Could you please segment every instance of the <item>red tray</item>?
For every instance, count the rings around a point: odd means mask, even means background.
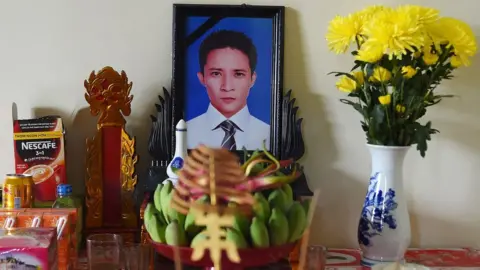
[[[287,258],[294,248],[296,244],[296,242],[285,245],[267,248],[251,249],[240,249],[238,250],[241,260],[239,264],[229,261],[225,252],[222,252],[222,269],[236,270],[248,267],[256,267],[263,266],[277,262],[282,259]],[[204,267],[209,268],[214,266],[210,259],[210,255],[208,251],[206,251],[204,257],[198,261],[192,261],[191,257],[193,249],[189,247],[180,247],[179,250],[182,264],[199,267]],[[174,251],[173,246],[163,244],[150,240],[154,249],[158,253],[171,260],[174,260]]]

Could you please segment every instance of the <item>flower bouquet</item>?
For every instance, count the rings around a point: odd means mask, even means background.
[[[372,6],[344,17],[336,16],[330,23],[326,37],[329,49],[339,54],[347,52],[351,45],[356,46],[352,53],[355,59],[351,72],[331,72],[340,78],[336,85],[339,90],[346,92],[351,99],[340,99],[344,103],[350,105],[362,115],[363,119],[361,123],[369,144],[391,146],[407,146],[415,144],[422,157],[424,157],[427,149],[427,141],[439,130],[433,129],[430,121],[422,125],[419,121],[425,114],[428,107],[438,104],[444,98],[453,96],[435,93],[436,87],[445,79],[451,79],[453,71],[462,66],[469,66],[471,57],[476,53],[477,47],[474,35],[470,27],[463,21],[447,17],[440,17],[438,10],[422,6],[404,5],[397,8],[378,6]]]
[[[352,107],[362,115],[361,127],[365,133],[372,160],[372,168],[370,180],[358,226],[358,239],[362,252],[362,265],[371,266],[379,262],[392,262],[402,260],[411,238],[410,223],[406,204],[403,194],[403,159],[411,145],[415,145],[421,156],[425,158],[427,143],[438,130],[434,129],[430,121],[423,123],[419,122],[430,107],[453,95],[437,93],[436,88],[441,82],[452,78],[454,70],[463,66],[469,66],[471,57],[476,53],[477,47],[473,32],[466,23],[454,18],[440,17],[439,11],[427,7],[408,5],[396,7],[372,6],[358,12],[344,16],[336,16],[330,23],[326,37],[329,49],[339,54],[344,53],[353,45],[354,64],[350,72],[331,72],[340,77],[336,85],[339,90],[347,93],[349,99],[341,99],[342,102]]]

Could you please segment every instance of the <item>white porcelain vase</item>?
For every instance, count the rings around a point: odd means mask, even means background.
[[[367,145],[371,155],[372,167],[370,181],[361,214],[358,227],[358,240],[362,253],[362,265],[367,266],[372,266],[379,263],[402,261],[405,253],[410,244],[411,234],[410,221],[403,189],[403,162],[406,154],[410,147],[402,147],[371,145]]]

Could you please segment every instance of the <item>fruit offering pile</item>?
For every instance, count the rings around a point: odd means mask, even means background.
[[[255,248],[264,248],[283,245],[297,241],[301,238],[305,229],[308,210],[310,201],[299,202],[293,200],[292,190],[289,184],[285,184],[280,187],[262,192],[258,191],[253,194],[255,201],[252,214],[248,216],[239,211],[235,214],[233,228],[226,228],[226,236],[228,240],[234,243],[238,249]],[[173,184],[168,180],[164,185],[159,184],[154,194],[154,202],[147,205],[144,214],[144,220],[145,226],[152,240],[156,242],[171,245],[194,247],[198,241],[205,238],[204,227],[200,227],[195,224],[194,216],[190,211],[186,216],[169,207],[172,196]],[[204,195],[195,201],[201,203],[209,203],[209,195]],[[236,207],[236,203],[230,202],[227,207]]]

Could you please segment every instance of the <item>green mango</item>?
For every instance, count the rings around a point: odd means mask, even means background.
[[[262,219],[266,222],[270,216],[271,212],[271,210],[268,202],[265,198],[261,192],[256,192],[254,195],[255,202],[253,206],[253,213],[254,211],[256,217],[258,217]]]
[[[172,182],[168,180],[163,186],[162,190],[161,191],[161,203],[162,213],[166,222],[168,223],[171,221],[169,215],[169,210],[171,207],[170,202],[171,204],[171,201],[173,186]]]
[[[158,184],[153,196],[154,205],[158,212],[159,210],[160,214],[162,212],[161,199],[161,191],[163,186],[162,184]]]
[[[203,231],[199,233],[192,239],[190,246],[191,247],[193,248],[198,243],[204,240],[207,240],[208,238],[206,232],[207,231]]]
[[[148,203],[144,212],[144,220],[148,220],[154,217],[156,217],[160,223],[158,224],[165,224],[164,219],[163,221],[162,216],[161,214],[152,203]]]
[[[179,226],[178,221],[176,220],[172,220],[170,224],[168,224],[165,230],[165,235],[166,243],[169,245],[183,246],[187,246],[189,244],[188,243],[185,231],[183,227]]]
[[[156,212],[158,212],[155,208],[152,203],[148,203],[145,209],[144,214],[144,220],[146,220],[152,217],[155,213]]]
[[[249,236],[250,222],[248,218],[242,213],[239,211],[235,211],[234,217],[234,221],[232,227],[242,234],[242,235],[245,239]],[[234,202],[229,202],[228,205],[229,208],[235,208],[239,205],[238,204]]]
[[[290,205],[288,203],[286,198],[286,194],[281,190],[283,189],[275,189],[275,190],[271,192],[268,198],[268,202],[270,206],[272,209],[275,207],[284,212],[286,212]]]
[[[238,250],[239,249],[243,249],[248,248],[248,246],[247,242],[242,234],[237,230],[233,228],[228,228],[227,231],[226,235],[226,239],[231,242],[234,243]]]
[[[146,228],[149,227],[154,229],[151,229],[151,234],[149,231],[150,237],[151,235],[152,240],[161,243],[166,243],[165,232],[166,234],[166,229],[167,225],[163,224],[159,221],[157,217],[154,217],[150,222],[146,223]]]
[[[252,221],[252,223],[250,227],[250,233],[252,242],[252,246],[255,248],[266,248],[270,246],[269,234],[264,222],[261,218],[255,217],[254,217]]]
[[[242,236],[246,239],[248,239],[249,235],[250,225],[250,220],[243,214],[239,212],[237,212],[234,216],[234,222],[232,227],[242,234]]]
[[[177,220],[178,224],[183,228],[184,228],[186,220],[186,215],[182,214],[177,211],[172,207],[170,207],[169,210],[169,215],[170,221]]]
[[[284,212],[276,208],[273,208],[271,216],[268,222],[268,228],[270,240],[270,244],[273,246],[278,246],[286,244],[288,242],[289,234],[289,224],[285,215]]]
[[[287,218],[289,225],[289,235],[288,242],[294,242],[300,239],[301,238],[305,228],[306,224],[306,215],[305,211],[303,207],[299,202],[295,201],[290,208],[287,214]]]
[[[195,237],[204,227],[205,226],[200,227],[195,224],[195,217],[190,210],[185,219],[184,226],[185,232],[186,230],[187,236],[191,239]],[[208,202],[209,202],[209,197],[208,195],[204,195],[198,199],[197,198],[196,203],[204,204]]]
[[[281,188],[284,193],[286,196],[287,206],[290,206],[293,201],[293,191],[290,185],[288,184],[283,184]]]
[[[202,232],[202,227],[197,226],[195,223],[195,217],[192,213],[190,210],[186,217],[185,221],[184,228],[187,234],[190,238],[191,239],[197,235],[201,230]]]
[[[152,203],[148,203],[144,213],[144,220],[145,228],[153,241],[161,243],[165,243],[165,233],[166,225],[161,223],[157,217],[158,217],[160,213],[156,210]]]

